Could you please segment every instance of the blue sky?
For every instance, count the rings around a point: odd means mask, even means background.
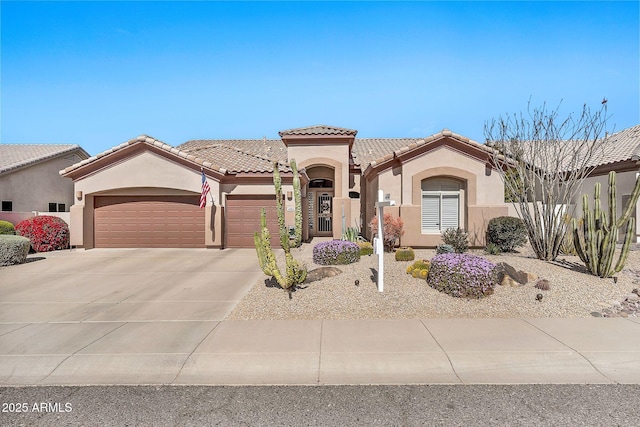
[[[445,128],[483,142],[483,126],[492,117],[525,110],[530,97],[533,104],[561,105],[561,113],[578,112],[584,103],[597,110],[603,97],[608,98],[609,129],[620,130],[640,123],[639,2],[256,2],[1,2],[1,143],[78,143],[92,155],[144,133],[176,146],[190,139],[277,138],[280,130],[323,123],[357,130],[360,137],[424,137]]]

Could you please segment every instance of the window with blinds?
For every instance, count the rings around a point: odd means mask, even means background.
[[[449,228],[458,228],[460,215],[460,183],[454,180],[443,178],[437,178],[423,181],[422,186],[422,196],[421,225],[422,233],[438,233]]]

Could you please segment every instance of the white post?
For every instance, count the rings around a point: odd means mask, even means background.
[[[377,212],[378,220],[378,241],[377,239],[378,247],[378,291],[383,293],[384,283],[384,246],[383,223],[383,214],[384,206],[382,203],[384,198],[383,191],[379,189],[378,194],[378,214]]]
[[[384,206],[395,206],[395,200],[384,200],[384,194],[382,190],[378,190],[378,201],[374,204],[377,209],[378,226],[377,237],[374,239],[375,249],[374,253],[378,253],[378,288],[379,292],[383,292],[384,284],[384,266],[383,262],[384,258],[384,236],[383,232],[384,210]]]

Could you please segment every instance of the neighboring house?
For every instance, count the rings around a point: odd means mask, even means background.
[[[502,181],[491,165],[490,148],[447,130],[425,138],[406,138],[390,139],[356,138],[357,130],[320,125],[279,132],[280,140],[193,140],[174,148],[148,136],[141,136],[61,170],[62,176],[73,180],[76,199],[71,209],[71,245],[82,247],[253,247],[253,233],[258,230],[260,209],[266,208],[274,245],[277,240],[277,223],[271,162],[278,161],[282,173],[286,224],[293,227],[295,211],[291,172],[287,159],[295,159],[301,172],[303,223],[303,237],[324,236],[340,238],[344,226],[359,226],[369,238],[370,232],[367,225],[373,216],[378,189],[389,195],[398,205],[384,210],[403,217],[405,232],[399,243],[416,247],[433,247],[441,242],[441,231],[449,227],[460,227],[470,231],[471,246],[483,246],[487,223],[491,218],[508,214]],[[199,208],[202,170],[212,190],[204,209]]]
[[[0,218],[15,222],[29,216],[35,211],[42,212],[68,212],[70,207],[74,203],[73,188],[73,183],[59,175],[58,171],[89,157],[88,153],[77,145],[67,144],[0,144]]]

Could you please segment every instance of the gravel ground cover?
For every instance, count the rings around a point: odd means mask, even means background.
[[[535,281],[520,287],[507,287],[497,286],[493,295],[477,300],[455,298],[433,289],[423,280],[411,277],[405,270],[412,262],[397,262],[392,253],[385,254],[384,292],[378,292],[374,278],[378,265],[377,255],[366,256],[356,263],[337,267],[342,270],[342,274],[304,285],[293,293],[291,300],[287,293],[270,283],[265,276],[259,280],[228,316],[228,320],[273,319],[332,319],[465,318],[492,318],[590,317],[620,304],[638,285],[640,278],[640,252],[636,250],[630,252],[625,269],[617,274],[617,283],[612,279],[602,279],[588,274],[577,256],[560,256],[554,263],[537,260],[528,246],[513,254],[487,255],[481,250],[471,250],[470,253],[482,256],[494,263],[505,262],[520,270],[532,273],[550,282],[550,290],[542,291],[534,287]],[[312,262],[312,243],[292,250],[296,258],[306,264],[309,270],[320,267]],[[435,254],[434,250],[416,249],[416,259],[431,259]],[[541,302],[536,299],[538,293],[543,295]]]

